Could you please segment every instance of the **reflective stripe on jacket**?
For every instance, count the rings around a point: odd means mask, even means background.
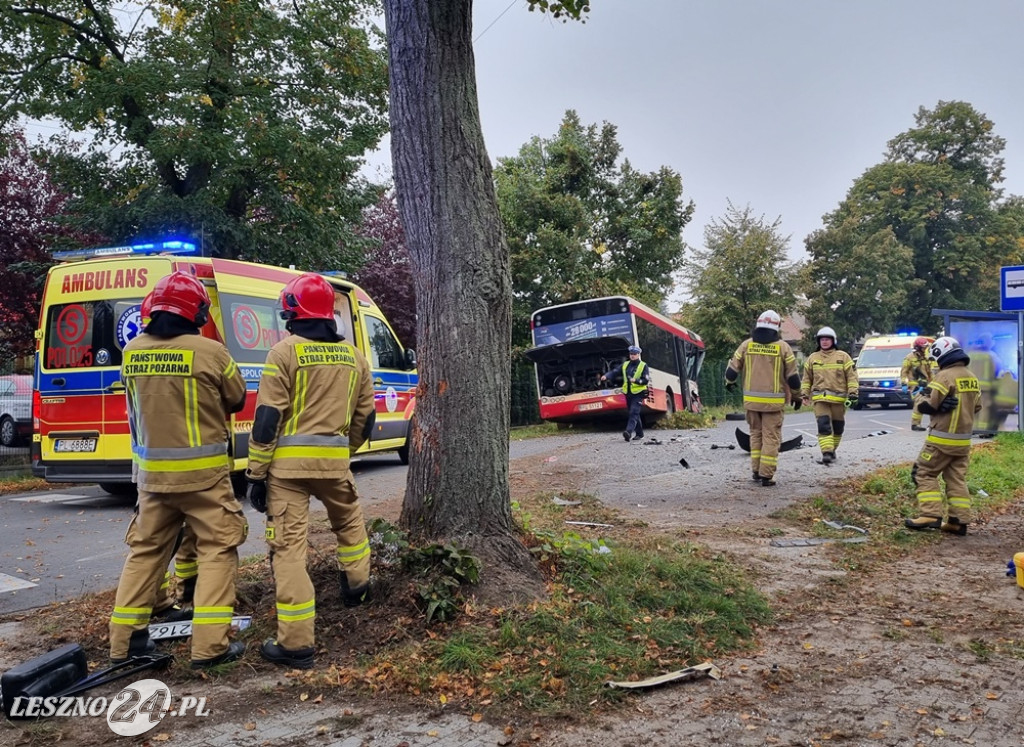
[[[125,384],[133,448],[133,467],[139,487],[150,492],[165,493],[199,491],[211,486],[230,472],[228,414],[245,397],[245,382],[224,344],[195,334],[163,338],[144,333],[129,342],[124,349],[121,377]]]
[[[787,379],[797,374],[796,360],[791,347],[784,341],[780,340],[769,343],[759,343],[749,339],[740,344],[730,360],[728,366],[743,376],[743,391],[744,407],[749,410],[764,412],[782,411],[785,407],[787,398]]]
[[[958,401],[957,406],[949,412],[937,412],[930,416],[930,428],[925,442],[933,444],[941,451],[948,454],[960,454],[969,452],[975,414],[981,409],[979,381],[964,364],[960,363],[939,371],[925,391],[929,404],[936,410],[950,392],[956,394]]]
[[[805,362],[800,395],[805,397],[809,397],[815,402],[842,404],[851,396],[856,396],[858,392],[858,378],[851,358],[846,352],[834,348],[827,351],[821,350],[812,353]]]
[[[646,383],[638,383],[641,381],[646,381],[646,363],[641,360],[637,362],[632,379],[627,373],[627,369],[633,362],[628,360],[622,364],[622,375],[623,381],[622,390],[623,394],[640,394],[648,392],[648,387]]]
[[[254,435],[250,438],[249,477],[263,480],[268,472],[283,478],[313,478],[338,477],[349,469],[349,458],[369,436],[364,431],[374,407],[373,385],[369,365],[362,353],[348,342],[320,342],[290,334],[269,351],[257,398],[257,419],[261,407],[271,407],[279,413],[277,432],[270,441],[260,442]]]

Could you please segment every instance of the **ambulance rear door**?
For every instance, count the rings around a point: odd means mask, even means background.
[[[39,404],[36,437],[39,451],[34,473],[54,482],[130,482],[131,464],[131,445],[123,385],[119,382],[123,346],[141,330],[141,301],[158,279],[172,270],[171,260],[162,257],[86,261],[55,266],[49,272],[41,311],[36,383]]]

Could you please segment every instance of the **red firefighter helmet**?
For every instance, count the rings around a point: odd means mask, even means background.
[[[327,280],[315,273],[305,273],[286,284],[280,295],[281,318],[285,320],[319,319],[334,320],[334,289]]]
[[[141,326],[143,329],[151,320],[153,300],[153,292],[151,291],[142,301],[140,310]]]
[[[913,343],[913,349],[921,351],[925,351],[932,342],[929,338],[922,336],[918,336]]]
[[[200,326],[206,323],[211,302],[205,287],[195,276],[183,271],[177,271],[160,279],[149,296],[151,303],[150,314],[162,311],[174,313]]]

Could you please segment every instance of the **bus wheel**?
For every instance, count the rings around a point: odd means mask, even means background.
[[[676,408],[673,391],[669,387],[666,391],[666,395],[667,399],[666,408],[667,415],[671,417],[676,411]]]
[[[99,483],[100,488],[109,494],[114,496],[128,498],[137,498],[137,489],[135,484],[131,483],[108,483]]]

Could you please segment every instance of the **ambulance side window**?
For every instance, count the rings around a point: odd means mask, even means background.
[[[403,369],[403,356],[401,348],[397,340],[384,321],[369,315],[364,315],[369,342],[371,368]]]
[[[285,328],[285,322],[280,319],[276,300],[224,293],[220,293],[220,299],[225,330],[225,341],[232,356],[238,364],[263,364],[271,347],[288,334]]]

